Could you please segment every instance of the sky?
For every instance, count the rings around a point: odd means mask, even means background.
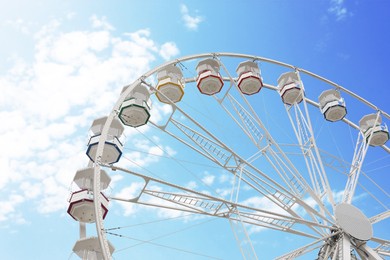
[[[3,259],[78,259],[71,249],[79,236],[77,223],[66,212],[70,193],[78,188],[72,182],[75,172],[87,165],[89,159],[85,155],[89,127],[94,119],[108,114],[119,97],[122,87],[131,83],[146,72],[163,63],[184,56],[205,53],[241,53],[278,60],[316,73],[352,91],[386,112],[390,112],[388,83],[390,24],[390,2],[383,0],[365,1],[361,0],[233,1],[159,1],[155,0],[135,1],[22,1],[0,1],[0,33],[1,37],[0,60],[0,209],[0,249]],[[127,226],[124,237],[108,236],[118,250],[113,259],[240,259],[240,253],[228,221],[151,208],[112,202],[106,222],[107,227]],[[151,173],[177,184],[196,190],[209,192],[228,197],[233,177],[190,154],[188,150],[149,126],[137,129],[126,129],[124,158],[120,165],[145,173]],[[389,155],[380,148],[369,148],[363,170],[384,189],[385,193],[365,178],[361,182],[368,191],[358,188],[354,203],[369,217],[384,211],[383,207],[390,207]],[[318,110],[311,109],[312,120],[319,144],[347,161],[351,161],[358,132],[340,124],[324,123]],[[307,238],[247,226],[259,259],[271,259],[310,242]],[[276,93],[263,89],[260,95],[247,98],[261,111],[262,119],[278,137],[288,139],[294,135],[285,112],[274,98]],[[132,196],[142,185],[140,181],[116,172],[110,172],[112,182],[107,192],[114,196]],[[252,150],[236,140],[238,127],[230,125],[222,131],[219,127],[225,117],[216,111],[209,116],[218,119],[213,123],[204,123],[206,128],[223,134],[228,144],[247,156]],[[190,84],[186,88],[185,106],[194,113],[205,114],[216,109],[209,100],[194,92]],[[375,111],[346,96],[348,118],[357,124],[362,116]],[[273,208],[263,197],[255,196],[245,184],[240,199],[245,205]],[[287,70],[260,63],[265,83],[276,85],[277,75]],[[305,76],[303,80],[308,95],[318,96],[325,84]],[[338,199],[345,184],[345,176],[329,171],[333,191]],[[163,122],[170,109],[159,103],[153,98],[152,120]],[[390,240],[390,223],[388,219],[374,227],[375,236]],[[226,60],[226,64],[235,74],[236,61]],[[183,68],[194,69],[196,63],[185,63]],[[369,192],[376,195],[382,205],[368,196]],[[94,234],[94,225],[88,225],[87,234]],[[149,243],[135,244],[155,238]]]

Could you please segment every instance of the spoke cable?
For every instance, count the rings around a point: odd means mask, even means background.
[[[104,229],[104,231],[110,231],[115,230],[128,228],[138,226],[150,224],[166,221],[176,219],[183,218],[188,216],[195,215],[195,213],[192,213],[188,214],[179,216],[162,219],[140,223],[131,225],[122,226],[111,228]]]
[[[205,163],[201,163],[193,161],[181,159],[175,159],[178,161],[185,163],[187,163],[195,165],[207,167],[211,168],[220,169],[220,167],[219,166],[211,165]],[[136,150],[138,149],[133,149],[125,147],[124,150],[127,150],[137,152],[144,154],[150,155],[162,158],[171,159],[171,157],[169,156],[162,155],[151,153],[146,151]]]
[[[221,259],[219,258],[187,250],[158,243],[152,242],[152,241],[166,237],[173,235],[178,233],[206,223],[213,221],[214,221],[218,218],[213,218],[193,225],[171,232],[148,240],[144,240],[115,233],[106,231],[107,234],[136,241],[140,243],[138,243],[134,245],[132,245],[128,247],[117,250],[114,252],[116,253],[135,247],[146,243],[149,244],[174,250],[183,252],[191,254],[208,258],[213,259]]]

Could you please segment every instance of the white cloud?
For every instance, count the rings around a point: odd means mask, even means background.
[[[0,142],[5,149],[0,150],[0,198],[6,198],[11,191],[17,193],[19,197],[10,197],[0,203],[3,210],[0,216],[0,221],[7,221],[10,217],[20,216],[22,202],[29,201],[29,205],[40,205],[35,209],[44,215],[66,209],[70,184],[76,171],[86,166],[88,160],[85,154],[88,128],[94,118],[108,114],[117,99],[122,88],[150,69],[151,63],[161,51],[168,55],[175,55],[172,47],[175,43],[157,43],[151,39],[151,33],[147,28],[124,35],[113,35],[114,27],[110,25],[105,17],[91,16],[91,28],[86,30],[64,31],[60,20],[53,20],[34,34],[35,51],[31,62],[18,57],[12,57],[13,66],[0,73],[0,122]],[[147,147],[152,153],[160,153],[154,144]],[[170,148],[165,146],[166,151],[175,152]],[[163,51],[156,46],[165,46]]]
[[[210,175],[208,174],[202,178],[202,182],[209,186],[210,186],[214,183],[215,177],[214,175]]]
[[[159,52],[160,56],[165,60],[169,60],[173,57],[179,54],[179,50],[174,42],[167,42],[162,45]]]
[[[204,20],[201,16],[192,16],[189,14],[189,10],[187,6],[183,4],[182,3],[180,11],[181,9],[182,18],[186,27],[191,30],[196,30],[198,29],[198,25]]]
[[[139,195],[139,193],[144,186],[144,183],[140,182],[134,182],[129,186],[124,188],[114,195],[114,197],[119,198],[128,199],[132,199]],[[136,211],[136,204],[133,203],[120,201],[118,199],[117,203],[122,207],[124,216],[129,216],[135,213]]]
[[[7,218],[12,218],[16,215],[15,212],[15,208],[20,204],[24,202],[24,198],[20,195],[19,195],[12,194],[8,196],[8,198],[2,201],[0,201],[0,210],[1,208],[0,215],[0,222],[9,219]]]
[[[328,10],[329,13],[334,15],[335,16],[337,21],[339,21],[345,19],[346,17],[351,15],[351,14],[347,9],[344,4],[344,0],[330,0],[330,6]]]
[[[23,34],[28,35],[32,32],[31,31],[32,24],[27,22],[20,18],[19,18],[15,20],[9,20],[5,21],[5,25],[14,29],[17,31],[18,31]]]
[[[189,189],[196,189],[198,186],[196,182],[195,181],[191,181],[187,183],[186,188]]]
[[[108,22],[106,17],[105,16],[101,17],[97,17],[96,15],[93,15],[90,19],[93,28],[108,30],[114,30],[115,28]]]

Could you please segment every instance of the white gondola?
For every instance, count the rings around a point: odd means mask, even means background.
[[[385,144],[389,139],[389,134],[387,125],[382,125],[382,118],[376,114],[374,113],[375,114],[370,114],[365,116],[359,121],[360,129],[364,136],[366,142],[369,142],[369,145],[374,146],[380,146]]]
[[[83,238],[78,240],[75,244],[73,248],[73,252],[78,256],[83,259],[100,260],[104,260],[103,256],[101,252],[101,248],[97,237],[90,237],[86,238]],[[109,249],[111,255],[115,250],[114,246],[108,241],[107,240]]]
[[[196,70],[198,74],[197,81],[197,86],[200,92],[207,95],[213,95],[221,91],[224,84],[221,76],[219,72],[220,67],[219,62],[214,59],[209,58],[201,61],[197,64]]]
[[[80,189],[87,189],[91,190],[93,189],[94,169],[94,168],[89,167],[77,171],[75,175],[73,180]],[[111,179],[107,173],[103,170],[101,168],[100,173],[100,189],[102,190],[106,189],[109,185],[111,181]]]
[[[118,162],[122,154],[123,146],[119,139],[124,131],[124,127],[118,118],[114,118],[108,132],[107,139],[104,145],[104,149],[103,154],[101,160],[102,163],[112,164]],[[92,125],[90,129],[91,133],[91,136],[88,143],[88,148],[86,153],[89,158],[94,162],[99,141],[102,131],[104,125],[108,117],[103,117],[93,121]]]
[[[303,92],[301,88],[302,85],[300,80],[295,72],[289,72],[282,74],[278,79],[278,91],[282,99],[283,103],[284,103],[288,105],[292,105],[296,103],[300,103],[303,99]]]
[[[76,172],[75,176],[73,180],[77,185],[80,189],[80,190],[73,192],[69,201],[69,204],[67,212],[71,216],[76,220],[80,222],[87,223],[92,223],[96,221],[94,209],[94,198],[92,190],[93,188],[94,168],[86,168]],[[107,188],[111,180],[109,176],[104,170],[100,170],[100,189],[103,190]],[[101,207],[103,214],[103,218],[105,217],[108,211],[108,207],[109,201],[101,191]]]
[[[322,92],[319,97],[320,109],[326,120],[333,122],[341,120],[346,116],[347,112],[344,99],[341,97],[339,91],[332,89]]]
[[[240,90],[243,94],[250,95],[257,93],[260,91],[263,85],[259,67],[257,63],[252,61],[246,61],[240,63],[237,68],[236,71],[238,75],[237,84]]]
[[[138,127],[147,124],[150,117],[150,111],[151,107],[150,94],[149,90],[143,85],[136,86],[126,98],[124,102],[122,103],[118,117],[124,125],[134,127]],[[122,91],[123,93],[127,88],[126,86]]]
[[[179,102],[182,98],[184,94],[184,85],[182,81],[183,76],[181,70],[177,67],[173,65],[169,65],[158,72],[157,76],[158,82],[156,89],[157,89],[156,95],[159,101],[165,103],[174,103]]]
[[[76,220],[80,222],[87,223],[94,223],[96,220],[93,201],[94,199],[93,192],[87,189],[83,189],[72,193],[71,197],[69,201],[68,214]],[[101,206],[103,214],[103,220],[108,212],[108,208],[109,200],[105,197],[103,193],[101,193]]]

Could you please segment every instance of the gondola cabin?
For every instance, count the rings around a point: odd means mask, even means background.
[[[69,201],[69,204],[67,212],[71,216],[76,220],[80,222],[89,223],[94,223],[96,220],[94,208],[93,184],[94,176],[94,168],[86,168],[76,172],[75,176],[73,181],[76,183],[80,190],[73,192]],[[107,173],[104,170],[100,170],[100,187],[102,191],[107,188],[111,180]],[[101,191],[100,201],[101,199],[101,207],[103,214],[104,219],[108,211],[108,207],[109,201]]]
[[[239,64],[236,70],[238,77],[237,81],[237,85],[240,90],[243,94],[250,95],[257,93],[260,91],[263,85],[261,77],[260,70],[257,63],[252,61],[246,61]]]
[[[381,146],[385,144],[388,140],[389,138],[389,134],[388,129],[386,125],[382,125],[382,118],[376,114],[374,113],[375,114],[370,114],[363,117],[359,122],[360,129],[364,136],[365,140],[369,145],[374,146]]]
[[[281,75],[278,80],[278,91],[282,99],[283,103],[288,104],[286,105],[291,105],[299,103],[303,100],[303,92],[301,88],[302,86],[301,82],[296,73],[297,72],[288,72]]]
[[[213,95],[221,91],[224,84],[221,76],[219,72],[220,68],[218,61],[214,59],[209,58],[201,61],[197,64],[196,70],[198,74],[197,79],[197,87],[202,94]]]
[[[122,154],[123,146],[119,139],[124,131],[124,127],[118,118],[114,118],[112,122],[108,131],[107,139],[104,145],[102,157],[100,159],[102,163],[111,164],[118,162]],[[88,148],[86,153],[91,161],[95,162],[95,159],[98,145],[104,125],[108,117],[102,117],[94,120],[90,129],[91,135],[88,144]]]
[[[99,241],[97,237],[88,237],[86,238],[82,238],[77,241],[76,242],[73,248],[73,252],[82,259],[104,260],[103,256],[101,252],[102,251],[100,245]],[[114,246],[108,241],[108,246],[110,253],[111,256],[115,250]]]
[[[146,86],[141,85],[137,85],[130,93],[125,99],[121,106],[118,116],[120,120],[124,125],[134,127],[138,127],[147,124],[150,117],[151,102],[150,99],[150,93]],[[122,91],[122,94],[126,90],[126,86]]]
[[[184,94],[184,85],[182,81],[183,76],[181,70],[177,67],[173,65],[168,65],[170,66],[165,67],[157,73],[157,77],[158,81],[156,89],[156,95],[159,101],[163,103],[167,103],[167,104],[179,102],[182,98]]]
[[[331,122],[333,122],[341,120],[346,116],[347,112],[344,100],[340,95],[339,91],[332,89],[322,92],[319,97],[319,101],[321,113],[324,115],[325,119]]]

